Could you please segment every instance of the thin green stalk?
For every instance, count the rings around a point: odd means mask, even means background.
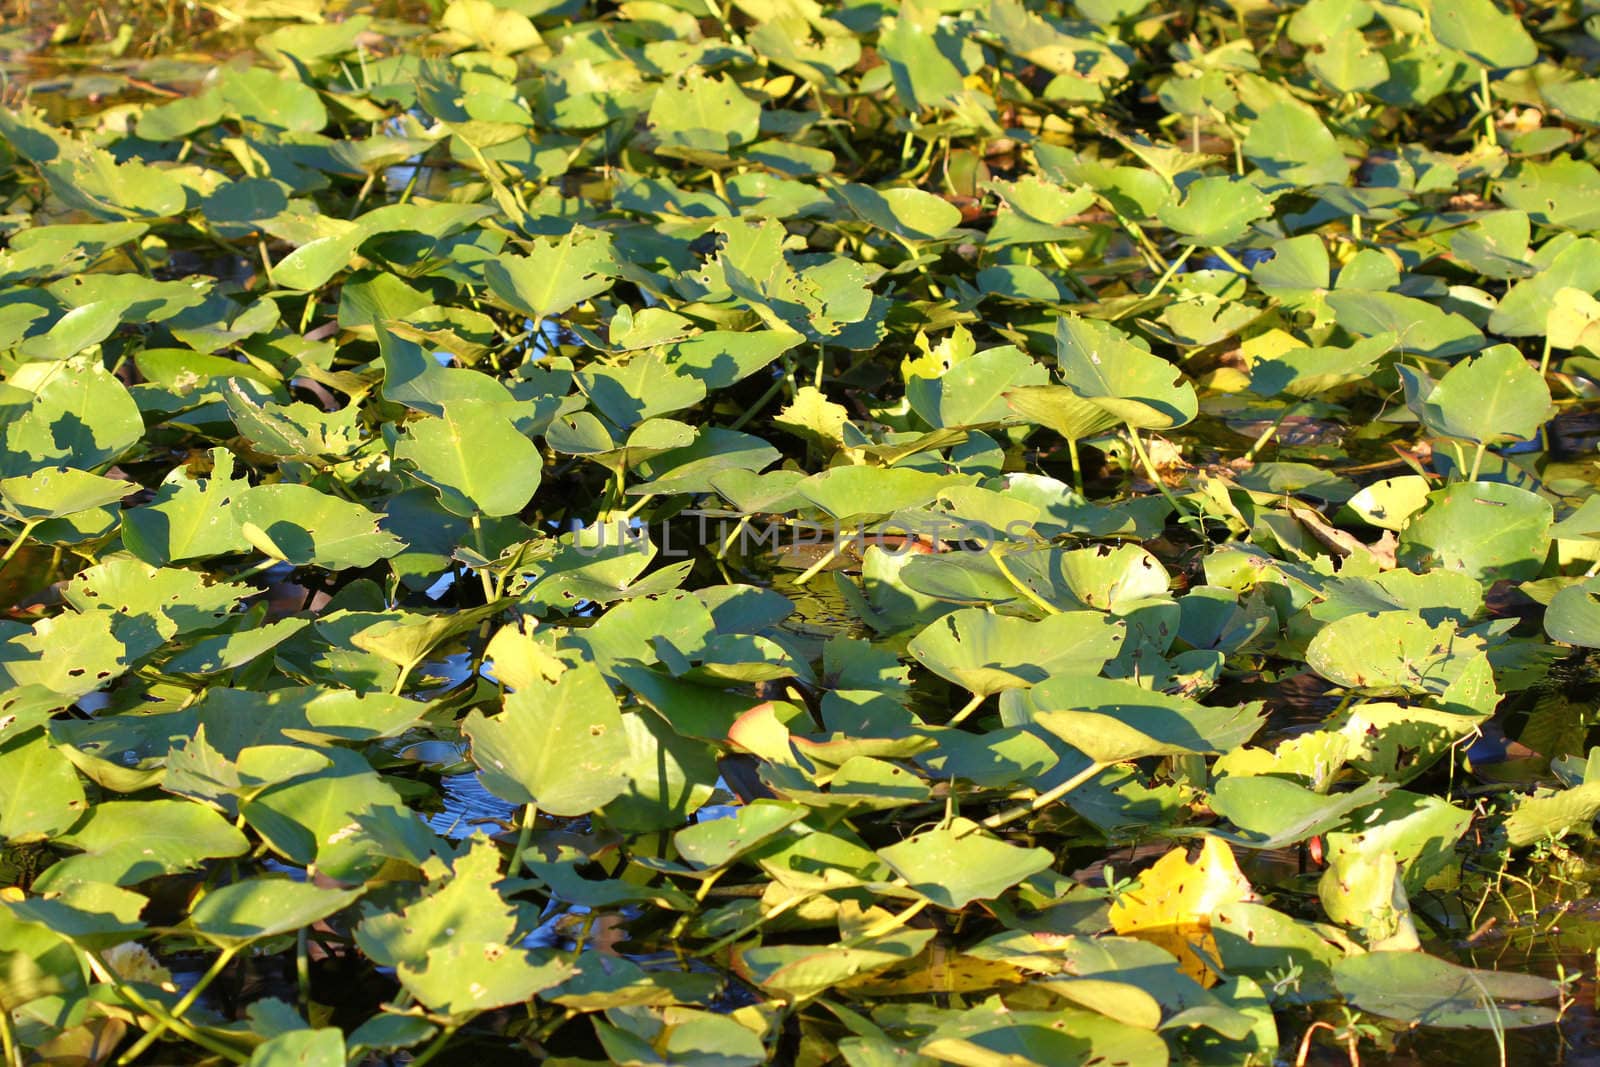
[[[930,138],[925,142],[923,150],[914,165],[900,176],[906,180],[914,182],[926,172],[930,165],[938,140],[937,138]],[[908,153],[909,146],[913,139],[912,133],[908,131],[906,137],[906,142],[902,150],[902,162]]]
[[[1181,504],[1166,485],[1141,441],[1134,426],[1128,422],[1127,429],[1132,447],[1143,466],[1147,475],[1182,519],[1185,511]]]
[[[945,725],[952,727],[958,725],[967,718],[981,706],[986,698],[986,694],[974,693],[971,698]]]
[[[148,1000],[121,980],[96,952],[86,950],[85,954],[92,970],[99,980],[112,986],[119,996],[138,1010],[162,1023],[170,1030],[186,1040],[221,1056],[234,1063],[245,1064],[249,1058],[232,1047],[203,1033],[184,1021],[173,1016],[157,1003]]]
[[[739,430],[764,409],[767,404],[781,391],[786,380],[783,376],[775,379],[768,388],[757,401],[745,410],[728,428],[734,430]]]
[[[1049,243],[1044,246],[1047,253],[1062,272],[1071,287],[1084,299],[1092,302],[1097,299],[1095,292],[1081,279],[1073,269],[1070,260],[1057,243]]]
[[[1487,447],[1486,443],[1478,442],[1476,448],[1468,479],[1471,482],[1476,482],[1479,477],[1482,462],[1486,452]]]
[[[1225,113],[1213,106],[1209,108],[1213,118],[1229,139],[1232,145],[1236,177],[1243,177],[1245,173],[1245,163],[1242,150],[1242,142],[1228,121]]]
[[[1493,101],[1487,67],[1480,67],[1480,85],[1481,105],[1484,115],[1484,127],[1485,137],[1489,144],[1494,145],[1496,140]]]
[[[391,691],[391,695],[397,697],[402,695],[404,687],[413,671],[421,661],[415,660],[409,663],[404,664]]]
[[[778,904],[764,915],[717,940],[710,945],[691,954],[692,958],[703,958],[714,954],[730,944],[753,932],[771,920],[819,895],[819,891],[806,891],[798,894]]]
[[[0,1047],[3,1051],[6,1067],[24,1067],[21,1052],[16,1040],[11,1011],[8,1007],[0,1007]]]
[[[504,341],[496,351],[493,359],[497,367],[501,365],[500,361],[503,356],[509,356],[513,354],[518,346],[532,338],[537,331],[536,326],[512,335],[504,330],[498,330]]]
[[[576,960],[581,957],[587,941],[597,917],[595,911],[591,910],[584,917],[578,935],[574,940],[573,959]]]
[[[1077,774],[1053,788],[1041,794],[1028,804],[1023,804],[983,820],[982,825],[990,829],[996,829],[1038,811],[1059,799],[1105,770],[1110,764],[1094,762]]]
[[[1159,295],[1192,254],[1198,246],[1191,245],[1186,247],[1180,256],[1170,264],[1165,272],[1161,275],[1153,289],[1147,294],[1150,298]]]
[[[398,202],[403,204],[409,201],[418,183],[420,175],[424,168],[423,164],[419,163],[412,167],[412,172],[402,192]]]
[[[1259,435],[1257,439],[1246,453],[1244,458],[1253,462],[1258,454],[1272,439],[1276,435],[1282,424],[1301,405],[1297,402],[1289,404],[1273,423]]]
[[[354,219],[359,213],[362,204],[369,193],[377,175],[377,171],[371,171],[367,176],[352,206],[349,218]]]
[[[1209,250],[1231,269],[1242,275],[1249,275],[1251,270],[1229,252],[1226,248],[1215,246]]]
[[[695,894],[695,900],[697,904],[702,904],[724,871],[717,870],[710,873],[702,882]],[[676,947],[680,938],[694,915],[693,911],[686,911],[676,920],[667,940]]]
[[[126,242],[125,246],[130,258],[140,273],[147,278],[154,278],[154,273],[137,240]]]
[[[1059,614],[1061,610],[1045,600],[1024,583],[1017,579],[1005,563],[1003,553],[995,552],[990,556],[997,568],[1010,584],[1027,599],[1047,615]]]
[[[470,520],[474,541],[474,547],[482,560],[489,560],[487,546],[484,537],[480,515],[475,511]],[[478,568],[478,573],[487,603],[493,603],[495,590],[493,581],[487,570],[483,568]]]
[[[838,538],[827,553],[810,566],[795,579],[795,585],[804,586],[821,571],[840,556],[849,542],[849,538]]]
[[[1113,213],[1118,222],[1135,240],[1139,248],[1142,249],[1147,259],[1155,269],[1165,272],[1170,265],[1154,243],[1137,223],[1114,211]]]
[[[215,961],[200,978],[173,1007],[172,1016],[181,1018],[210,984],[215,980],[236,955],[238,948],[222,949]],[[146,1031],[142,1037],[119,1058],[118,1063],[124,1067],[136,1061],[168,1028],[167,1024],[159,1023]]]
[[[0,572],[3,572],[5,568],[27,540],[33,531],[43,520],[30,520],[24,524],[22,528],[0,558]]]
[[[536,1045],[581,1013],[578,1008],[568,1008],[563,1012],[554,1016],[526,1039],[529,1045]]]
[[[732,204],[732,200],[728,195],[725,185],[720,173],[715,167],[707,168],[707,173],[716,195],[726,203]]]
[[[231,576],[230,580],[236,582],[245,581],[269,570],[286,561],[276,558],[267,558]]]
[[[268,283],[269,287],[276,287],[273,275],[274,266],[271,260],[264,238],[259,236],[256,243],[263,266],[263,271]]]
[[[309,1015],[311,1000],[311,980],[309,964],[309,927],[303,927],[297,932],[296,949],[296,975],[297,993],[301,1010]]]
[[[445,1026],[432,1042],[411,1062],[410,1067],[423,1067],[439,1054],[448,1042],[458,1030],[462,1023],[452,1023]]]
[[[944,300],[944,295],[942,289],[934,279],[927,263],[923,261],[919,251],[910,241],[891,231],[889,235],[903,247],[914,262],[917,272],[923,277],[925,285],[936,300]]]
[[[607,510],[609,514],[614,515],[622,509],[622,503],[625,499],[626,483],[625,468],[619,464],[614,473],[611,502]]]
[[[741,41],[740,36],[736,33],[728,16],[722,5],[715,0],[704,0],[705,5],[722,28],[727,40],[738,45]]]
[[[849,141],[835,128],[832,113],[825,103],[820,86],[815,82],[809,80],[807,84],[816,102],[819,114],[824,120],[818,123],[829,135],[833,142],[859,167],[863,161]]]
[[[1545,377],[1547,373],[1551,354],[1551,339],[1548,332],[1545,337],[1541,355],[1539,370],[1541,378]]]
[[[1507,1053],[1505,1039],[1505,1026],[1497,1004],[1475,972],[1467,969],[1466,974],[1477,988],[1480,998],[1480,1003],[1484,1008],[1488,1017],[1489,1027],[1496,1041],[1501,1067],[1507,1067]]]
[[[1074,488],[1080,496],[1085,494],[1084,484],[1081,466],[1077,440],[1073,438],[1067,438],[1066,440],[1072,472]]]
[[[538,812],[537,805],[528,804],[523,807],[517,840],[508,870],[508,877],[516,878],[523,862],[523,857],[536,824]]]
[[[733,544],[748,527],[752,516],[746,515],[741,517],[731,533],[723,540],[716,554],[718,560],[723,560]]]
[[[888,917],[865,930],[851,941],[856,943],[884,936],[904,926],[932,902],[925,896],[901,911]]]

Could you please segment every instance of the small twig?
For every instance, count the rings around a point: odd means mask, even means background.
[[[1303,1035],[1295,1062],[1295,1067],[1304,1067],[1309,1057],[1312,1038],[1317,1030],[1326,1029],[1337,1034],[1336,1028],[1330,1023],[1319,1020],[1311,1024]]]

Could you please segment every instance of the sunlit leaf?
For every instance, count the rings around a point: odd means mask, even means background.
[[[1035,873],[1048,867],[1052,859],[1046,850],[1020,848],[996,839],[970,820],[958,819],[948,826],[927,831],[877,852],[914,890],[938,906],[957,910],[976,899],[991,899]]]
[[[608,803],[627,787],[628,742],[615,699],[597,669],[587,666],[570,669],[553,685],[528,687],[507,696],[504,710],[492,719],[474,711],[462,728],[472,742],[474,757],[490,790],[512,802],[530,804],[556,815],[582,815]]]
[[[1110,911],[1111,924],[1118,933],[1137,937],[1167,949],[1177,957],[1185,974],[1202,981],[1215,979],[1208,959],[1215,959],[1215,943],[1211,931],[1213,915],[1226,906],[1256,899],[1252,886],[1240,870],[1230,848],[1217,837],[1202,837],[1199,855],[1192,858],[1184,848],[1173,849],[1140,875],[1137,887],[1118,896]]]

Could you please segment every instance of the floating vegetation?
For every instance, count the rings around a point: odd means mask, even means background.
[[[0,1027],[6,1063],[481,1063],[1131,1065],[1370,1061],[1551,1062],[1593,1023],[1592,829],[1600,804],[1593,663],[1600,640],[1600,223],[1596,19],[1572,5],[1413,0],[1206,4],[753,0],[445,0],[431,10],[280,0],[55,8],[20,0],[0,37],[0,527]]]

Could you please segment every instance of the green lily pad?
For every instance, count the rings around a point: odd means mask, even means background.
[[[336,1067],[346,1061],[346,1050],[344,1034],[336,1028],[294,1030],[277,1035],[258,1047],[252,1052],[249,1062],[250,1067]]]
[[[1193,700],[1145,690],[1132,682],[1088,677],[1059,676],[1034,687],[1032,691],[1033,721],[1098,763],[1108,764],[1150,756],[1224,752],[1241,744],[1256,733],[1263,724],[1259,703],[1229,708],[1207,707]]]
[[[1076,393],[1123,421],[1141,428],[1165,428],[1183,425],[1194,418],[1198,410],[1194,389],[1173,365],[1139,347],[1110,325],[1068,316],[1057,322],[1056,339],[1058,365],[1064,380]]]
[[[953,366],[938,379],[915,377],[907,384],[907,395],[912,407],[926,422],[935,427],[970,425],[1001,420],[1011,412],[1008,398],[1014,389],[1045,386],[1045,370],[1023,353],[1012,348],[997,348],[978,354]]]
[[[316,565],[335,570],[367,566],[395,554],[405,547],[396,538],[378,528],[377,517],[360,505],[333,496],[306,485],[281,483],[254,487],[242,492],[232,504],[243,538],[262,553],[295,565]]]
[[[985,833],[977,824],[959,818],[946,827],[934,829],[878,851],[878,855],[917,892],[942,908],[958,909],[977,899],[991,899],[1051,864],[1051,856],[1046,850],[1017,848]]]
[[[206,895],[190,914],[189,924],[197,934],[221,948],[233,949],[267,938],[290,932],[323,919],[349,905],[361,896],[361,890],[338,890],[322,888],[310,883],[279,878],[250,880],[222,887]]]
[[[1460,632],[1452,619],[1430,626],[1419,614],[1408,611],[1385,611],[1374,614],[1347,615],[1330,623],[1316,634],[1306,651],[1308,665],[1336,684],[1371,691],[1393,690],[1440,693],[1457,679],[1483,647],[1480,639]]]
[[[1518,17],[1502,10],[1490,0],[1464,0],[1464,2],[1443,6],[1432,14],[1431,27],[1440,44],[1464,53],[1490,68],[1515,68],[1528,66],[1536,60],[1539,51]]]
[[[1264,849],[1279,848],[1307,839],[1344,823],[1352,812],[1370,805],[1388,791],[1389,786],[1380,780],[1370,780],[1354,791],[1329,796],[1316,793],[1286,779],[1263,775],[1247,777],[1225,777],[1218,782],[1212,793],[1212,808],[1244,832],[1244,836],[1229,839],[1236,843]]]
[[[974,608],[958,611],[937,620],[910,642],[908,649],[917,660],[936,673],[978,695],[987,696],[1009,688],[1026,687],[1053,676],[1069,674],[1096,674],[1120,651],[1124,632],[1122,624],[1096,612],[1071,612],[1052,615],[1038,621],[1002,616]]]
[[[1458,483],[1429,494],[1427,507],[1402,530],[1399,557],[1403,564],[1417,568],[1434,565],[1463,571],[1487,582],[1503,579],[1523,580],[1535,577],[1541,570],[1548,547],[1553,510],[1549,502],[1526,490],[1501,483]]]
[[[88,809],[88,802],[72,764],[43,731],[32,731],[24,736],[8,737],[0,748],[0,838],[8,843],[21,844],[51,838],[71,828]]]
[[[69,516],[119,501],[135,490],[135,486],[130,483],[64,467],[39,469],[27,475],[0,480],[0,498],[7,513],[23,521],[39,521]]]
[[[63,888],[75,883],[101,882],[129,886],[157,876],[197,869],[206,858],[238,856],[250,847],[245,836],[211,808],[181,800],[107,801],[94,806],[71,830],[54,838],[58,844],[82,851],[52,866],[35,884],[38,889]]]
[[[960,209],[936,195],[912,188],[878,189],[863,185],[851,184],[839,188],[839,194],[851,211],[868,223],[910,241],[930,241],[947,237],[961,220]]]
[[[438,489],[443,506],[452,513],[468,517],[477,514],[496,516],[516,514],[531,500],[540,483],[542,459],[535,444],[520,433],[500,411],[479,401],[462,400],[446,406],[443,418],[425,418],[409,424],[406,437],[396,449],[396,457],[414,463],[419,478]]]
[[[1512,345],[1498,345],[1454,365],[1438,382],[1408,367],[1398,367],[1407,388],[1407,402],[1428,429],[1439,436],[1459,438],[1488,445],[1510,439],[1527,439],[1534,436],[1553,411],[1545,381]]]
[[[1558,991],[1554,983],[1539,977],[1465,968],[1418,952],[1375,952],[1348,958],[1334,965],[1335,980],[1341,994],[1362,1010],[1414,1025],[1460,1028],[1516,1028],[1550,1022],[1555,1016],[1555,1009],[1525,1002],[1555,999]]]
[[[1275,102],[1263,110],[1252,123],[1242,146],[1243,154],[1273,179],[1299,186],[1344,182],[1351,168],[1336,141],[1311,108],[1299,103]]]
[[[959,476],[939,475],[906,468],[880,468],[857,466],[837,467],[809,477],[795,485],[794,491],[834,518],[842,520],[869,517],[885,517],[902,510],[921,506],[933,501],[941,489],[952,485],[967,484],[969,479]]]
[[[1272,201],[1247,181],[1220,177],[1199,178],[1186,188],[1183,202],[1162,207],[1159,213],[1161,221],[1181,234],[1185,243],[1207,246],[1230,245],[1242,237],[1251,223],[1272,214]]]
[[[502,713],[490,719],[474,711],[462,726],[472,745],[473,756],[490,791],[514,803],[531,804],[554,815],[584,815],[616,798],[628,785],[624,766],[630,750],[616,702],[599,671],[590,665],[569,669],[555,685],[520,690],[508,696]]]
[[[515,309],[529,316],[537,323],[568,310],[576,304],[606,291],[612,285],[616,267],[610,240],[603,234],[574,230],[558,242],[542,240],[534,242],[529,256],[507,256],[485,264],[485,275],[491,290]]]

